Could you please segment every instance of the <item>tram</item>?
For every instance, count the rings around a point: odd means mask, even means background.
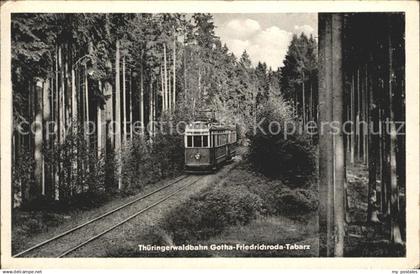
[[[190,173],[207,173],[216,171],[220,167],[231,160],[236,155],[237,134],[235,126],[229,126],[218,123],[214,121],[207,121],[199,120],[191,123],[186,127],[184,138],[185,146],[185,172]]]

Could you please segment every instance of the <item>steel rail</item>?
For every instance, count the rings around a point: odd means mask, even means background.
[[[137,198],[112,210],[90,220],[75,227],[71,229],[61,233],[53,237],[35,245],[25,250],[13,255],[13,257],[19,257],[29,252],[39,248],[53,241],[63,237],[90,224],[118,211],[131,205],[152,195],[162,190],[167,188],[184,179],[188,177],[188,175],[184,175],[174,180],[174,181],[169,184],[159,188],[147,194]]]
[[[79,244],[76,246],[66,251],[57,257],[57,258],[61,258],[73,252],[78,249],[95,240],[107,233],[120,226],[126,223],[132,219],[143,213],[160,204],[183,190],[188,187],[194,184],[202,178],[198,178],[191,183],[184,186],[175,191],[161,199],[151,205],[150,205],[136,213],[128,217],[122,221],[114,225],[100,233]]]

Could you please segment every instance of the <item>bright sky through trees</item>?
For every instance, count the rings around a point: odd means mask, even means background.
[[[213,14],[216,27],[216,33],[234,54],[239,57],[245,49],[249,53],[251,61],[254,66],[260,61],[265,63],[274,70],[283,65],[284,58],[287,52],[288,46],[292,39],[293,34],[299,34],[302,32],[309,36],[311,34],[316,36],[317,30],[317,14],[298,14],[286,13],[282,14]]]

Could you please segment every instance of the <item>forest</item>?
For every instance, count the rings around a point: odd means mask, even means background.
[[[303,200],[309,200],[306,206],[312,211],[319,209],[320,256],[342,256],[344,239],[348,247],[363,237],[363,241],[345,255],[362,255],[368,237],[369,247],[382,247],[385,237],[387,250],[391,250],[388,244],[405,245],[405,135],[397,133],[398,121],[405,122],[404,21],[400,15],[376,15],[374,23],[368,24],[367,17],[350,14],[338,19],[340,24],[333,24],[320,20],[319,39],[302,33],[293,35],[282,67],[272,68],[260,61],[254,66],[247,51],[236,57],[215,33],[215,26],[212,14],[134,14],[70,14],[21,13],[11,15],[13,112],[12,159],[13,209],[35,209],[92,207],[114,197],[139,193],[146,185],[182,174],[184,162],[182,134],[174,132],[173,125],[181,125],[181,130],[204,110],[213,110],[218,121],[237,124],[240,145],[248,150],[246,157],[252,170],[271,183],[281,180],[293,186],[287,194],[292,204],[287,207],[294,212],[299,211]],[[289,121],[305,130],[309,122],[317,123],[324,121],[353,122],[337,136],[323,136],[303,130],[284,139],[254,131],[255,120]],[[284,194],[280,189],[270,201],[277,206]],[[273,207],[276,213],[285,211],[282,204],[280,209]],[[320,102],[329,102],[329,107],[322,107]],[[309,183],[312,189],[299,189]],[[397,255],[405,253],[398,248]]]
[[[13,136],[14,188],[14,206],[39,199],[69,201],[81,193],[112,189],[127,189],[136,184],[133,172],[137,172],[141,165],[147,163],[146,155],[167,154],[161,149],[172,149],[163,143],[165,138],[158,136],[152,122],[191,120],[199,109],[213,109],[221,122],[234,120],[241,128],[243,137],[247,133],[259,105],[270,98],[280,100],[291,98],[304,119],[313,119],[316,115],[316,44],[313,37],[295,35],[284,68],[274,70],[262,62],[253,67],[246,51],[239,57],[234,56],[215,34],[215,28],[211,14],[14,14],[12,20],[12,60],[14,132]],[[182,168],[182,155],[171,150],[178,163],[161,163],[160,159],[156,161],[160,166],[150,176],[154,178],[167,176],[174,169]],[[144,150],[135,168],[131,154],[123,152],[129,150]],[[29,132],[29,125],[34,125],[34,132]],[[280,85],[284,85],[284,94],[280,93]]]

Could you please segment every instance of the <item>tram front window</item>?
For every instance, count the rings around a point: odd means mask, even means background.
[[[203,136],[194,136],[194,147],[202,147],[202,139],[201,137]]]
[[[203,147],[208,147],[208,136],[203,136]]]
[[[187,136],[187,147],[192,147],[192,136]]]

